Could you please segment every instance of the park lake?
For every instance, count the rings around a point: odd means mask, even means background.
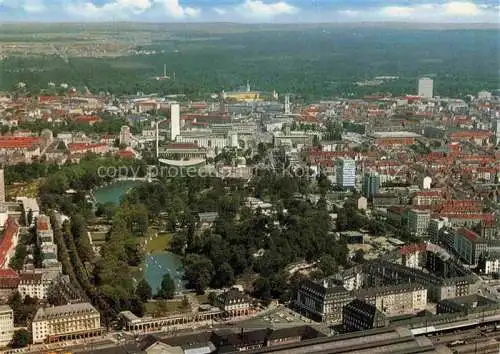
[[[168,272],[175,282],[177,291],[183,290],[183,266],[178,256],[163,249],[157,249],[147,253],[143,265],[142,265],[145,278],[151,287],[154,295],[160,286],[164,274]],[[119,204],[125,194],[140,183],[132,181],[122,181],[108,184],[99,188],[94,191],[94,197],[96,202],[102,204],[108,203]],[[147,242],[151,241],[154,236],[149,236]]]

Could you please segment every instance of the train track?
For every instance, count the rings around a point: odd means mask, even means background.
[[[432,336],[427,337],[436,345],[443,345],[451,349],[455,353],[459,354],[474,353],[500,353],[500,331],[495,330],[495,326],[488,326],[480,328],[476,328],[455,332],[451,334]]]

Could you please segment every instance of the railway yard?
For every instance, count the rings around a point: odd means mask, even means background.
[[[470,329],[450,331],[446,333],[441,333],[437,335],[426,335],[435,345],[443,345],[449,348],[452,352],[457,354],[476,353],[496,353],[494,354],[500,353],[500,326],[496,325],[488,325]]]

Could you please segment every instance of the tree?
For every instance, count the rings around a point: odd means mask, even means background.
[[[365,259],[364,258],[364,252],[361,248],[360,250],[357,250],[352,258],[352,261],[359,264],[364,263]]]
[[[158,292],[157,296],[164,299],[171,299],[174,297],[176,288],[175,286],[175,282],[174,281],[168,272],[163,276],[163,278],[161,284],[161,286]]]
[[[338,269],[337,263],[334,257],[330,256],[332,255],[325,254],[320,258],[319,263],[319,267],[325,277],[330,276],[336,273]]]
[[[146,279],[143,278],[138,282],[135,293],[138,298],[143,302],[147,302],[148,300],[152,298],[152,290]]]
[[[31,343],[32,339],[32,337],[31,332],[25,329],[20,329],[16,331],[15,330],[11,343],[11,347],[14,348],[22,348],[27,346]]]
[[[216,273],[214,277],[213,282],[214,287],[219,288],[228,286],[233,285],[234,279],[234,273],[233,269],[229,263],[225,262],[223,264],[218,267]]]
[[[33,213],[32,209],[28,209],[30,210],[28,211],[27,216],[26,225],[29,226],[33,223]]]
[[[208,294],[208,303],[212,305],[213,306],[214,306],[216,301],[217,295],[218,294],[214,291],[213,291]]]
[[[271,285],[269,279],[264,277],[259,277],[254,283],[253,285],[254,289],[254,296],[261,299],[266,300],[272,299],[271,298]]]
[[[188,281],[191,286],[199,293],[203,293],[205,288],[209,285],[211,281],[214,274],[214,268],[211,260],[203,256],[193,254],[189,254],[186,258],[185,277]]]

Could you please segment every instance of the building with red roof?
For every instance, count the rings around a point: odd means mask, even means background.
[[[452,142],[472,142],[479,145],[489,145],[489,139],[493,136],[492,132],[485,130],[463,130],[465,131],[460,131],[452,133],[448,135]]]
[[[75,118],[75,121],[78,123],[93,125],[102,121],[102,119],[98,116],[86,115],[82,115]]]
[[[6,268],[4,269],[0,269],[0,300],[3,301],[8,299],[13,292],[17,291],[20,280],[19,276],[17,272],[10,268]]]
[[[119,157],[126,158],[137,158],[139,155],[136,151],[129,147],[128,147],[118,151],[117,154]]]
[[[40,147],[41,141],[39,137],[28,137],[0,136],[0,156],[2,156],[7,160],[15,156],[20,156],[27,163],[31,162],[34,157],[40,156]]]
[[[0,243],[0,268],[4,269],[8,267],[10,260],[14,254],[17,245],[19,232],[19,226],[17,222],[14,218],[8,218],[4,225],[4,229]]]
[[[104,154],[108,152],[109,151],[109,147],[107,144],[103,143],[72,143],[68,144],[68,149],[71,155],[78,154],[84,154],[90,152],[98,154]]]

